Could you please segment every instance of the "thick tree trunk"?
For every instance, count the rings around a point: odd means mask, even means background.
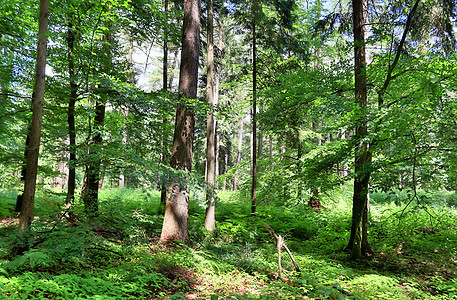
[[[35,77],[35,83],[32,104],[32,123],[30,133],[30,141],[27,159],[27,166],[24,189],[23,200],[19,220],[19,230],[21,231],[30,225],[33,214],[35,194],[37,174],[39,150],[41,135],[44,96],[45,92],[45,75],[47,44],[48,25],[49,5],[49,0],[40,0],[40,6],[39,29],[38,37],[37,54]]]
[[[179,84],[179,90],[182,92],[181,97],[189,99],[195,99],[197,95],[198,71],[200,36],[200,0],[184,0],[184,14],[180,73]],[[161,237],[160,241],[168,241],[179,240],[183,242],[188,242],[188,212],[189,200],[185,185],[180,182],[176,181],[168,186],[167,200]],[[192,166],[192,156],[195,116],[194,112],[181,101],[177,105],[171,162],[171,168],[183,170],[190,174]]]
[[[207,116],[207,130],[206,169],[208,187],[206,195],[207,209],[206,207],[205,228],[212,231],[215,227],[215,198],[214,194],[215,190],[214,188],[215,176],[215,134],[214,113],[213,109],[214,105],[214,53],[213,30],[213,0],[208,0],[207,34],[207,102],[209,109]]]
[[[367,236],[367,201],[370,173],[371,153],[370,155],[369,144],[365,140],[368,135],[367,102],[366,67],[365,40],[367,4],[366,0],[353,0],[353,17],[354,39],[355,49],[354,53],[355,69],[355,100],[363,115],[357,122],[356,129],[356,139],[360,141],[355,150],[355,172],[353,201],[352,218],[351,234],[348,248],[351,252],[351,259],[360,259],[371,249],[368,243]]]
[[[94,125],[97,133],[93,136],[91,145],[89,151],[89,155],[90,161],[86,167],[86,190],[82,197],[85,208],[86,214],[90,216],[96,216],[98,213],[98,200],[99,184],[101,177],[101,172],[100,148],[102,144],[102,137],[100,133],[101,127],[103,126],[105,114],[105,106],[103,103],[97,102],[95,112]]]
[[[101,156],[102,138],[102,132],[105,116],[105,109],[106,111],[105,103],[96,100],[95,107],[94,125],[95,133],[92,138],[92,142],[89,148],[89,162],[86,168],[87,184],[87,190],[83,197],[83,202],[85,206],[85,212],[90,217],[95,217],[98,213],[98,194],[103,182],[103,178],[100,154]],[[111,45],[112,36],[109,32],[105,32],[103,39],[103,55],[101,63],[101,68],[106,72],[110,72],[112,66]]]
[[[77,97],[77,90],[76,75],[74,63],[74,52],[75,34],[71,21],[68,26],[68,34],[67,38],[68,50],[68,65],[70,85],[70,94],[67,114],[67,118],[69,133],[69,151],[70,155],[68,164],[69,172],[68,179],[67,196],[66,201],[68,205],[74,203],[75,190],[76,186],[76,141],[75,118],[75,109]]]
[[[257,199],[257,148],[257,144],[256,146],[257,138],[256,113],[257,99],[257,69],[256,46],[256,20],[257,6],[257,2],[258,1],[254,0],[253,5],[253,21],[252,26],[253,47],[252,51],[253,69],[253,88],[251,117],[252,127],[252,174],[251,197],[251,215],[256,215]]]

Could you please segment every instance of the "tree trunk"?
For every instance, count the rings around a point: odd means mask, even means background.
[[[100,148],[102,143],[102,137],[100,133],[101,128],[103,125],[105,114],[105,104],[98,102],[96,102],[95,116],[94,121],[94,125],[97,133],[93,136],[90,148],[89,149],[89,155],[90,160],[86,168],[86,187],[85,193],[81,196],[83,200],[84,205],[86,214],[92,217],[98,215],[98,199],[99,183],[101,178],[100,174],[101,168],[100,152]]]
[[[200,0],[184,0],[184,15],[180,75],[179,82],[180,98],[195,99],[197,95],[198,72],[200,37]],[[175,181],[168,186],[167,200],[161,237],[161,241],[169,241],[178,240],[184,242],[188,242],[188,212],[189,200],[185,185],[176,179]],[[170,164],[172,168],[186,171],[187,173],[191,173],[192,163],[192,157],[195,117],[193,110],[185,105],[182,99],[177,105],[171,162]]]
[[[251,197],[251,215],[255,215],[256,213],[257,200],[256,196],[257,188],[257,144],[256,146],[257,138],[256,116],[257,96],[257,69],[256,46],[256,20],[257,6],[257,2],[258,1],[254,0],[253,5],[253,20],[252,27],[253,47],[252,51],[253,69],[253,87],[251,119],[252,125],[252,174]]]
[[[241,116],[239,124],[240,122],[238,133],[238,142],[237,157],[236,164],[237,168],[239,166],[241,162],[242,146],[243,135],[244,127],[244,120]],[[234,190],[238,190],[239,180],[238,175],[238,171],[237,171],[234,178],[233,187]]]
[[[77,90],[76,75],[74,63],[74,55],[75,31],[73,30],[73,26],[71,22],[69,22],[68,27],[68,34],[67,38],[68,50],[68,65],[70,85],[70,94],[67,115],[68,128],[69,136],[69,159],[68,166],[69,170],[66,203],[69,204],[73,204],[74,200],[76,184],[76,142],[75,119],[75,107],[77,99]]]
[[[308,207],[309,207],[315,210],[320,210],[321,206],[319,198],[319,188],[320,187],[316,186],[312,189],[312,194],[308,202]],[[313,131],[317,136],[316,135],[315,143],[317,147],[322,146],[322,140],[320,135],[321,127],[319,121],[313,121],[312,123],[312,127]]]
[[[206,196],[207,208],[206,207],[205,227],[208,230],[213,230],[215,227],[215,199],[214,195],[215,169],[215,137],[214,114],[214,53],[213,30],[213,0],[208,0],[207,16],[207,102],[209,109],[207,116],[207,135],[206,164],[206,177],[208,185]]]
[[[125,187],[125,181],[126,183],[125,177],[124,170],[125,172],[125,167],[121,167],[123,168],[120,170],[118,186],[121,188]],[[125,125],[123,131],[122,136],[123,134],[122,140],[122,144],[125,150],[128,140],[127,127],[126,129]],[[126,106],[124,110],[123,111],[124,120],[128,121],[127,120],[129,113],[129,107],[127,103]]]
[[[216,120],[215,125],[215,142],[216,146],[215,151],[215,178],[219,177],[220,173],[221,175],[220,166],[220,150],[221,134],[219,130],[218,122]],[[218,185],[217,183],[216,187],[216,189]]]
[[[167,90],[168,76],[168,30],[166,26],[164,29],[163,53],[163,73],[162,88],[165,92]],[[161,195],[158,214],[163,214],[165,210],[166,202],[167,188],[165,183],[161,181]],[[162,140],[161,138],[162,148],[161,159],[160,163],[163,163],[167,158],[167,140],[165,136],[164,132],[162,132]],[[168,10],[168,0],[164,0],[164,11],[167,12]],[[166,118],[162,120],[163,124],[169,123]],[[165,128],[163,126],[164,130],[165,132]]]
[[[125,187],[126,183],[125,170],[125,166],[122,166],[119,176],[119,181],[118,186],[121,188]],[[132,66],[133,62],[133,56],[134,48],[133,41],[134,40],[130,39],[129,44],[129,48],[127,60],[128,60],[130,66]],[[128,126],[124,125],[123,132],[122,142],[124,151],[128,142],[128,136],[127,127]],[[122,112],[124,117],[124,122],[128,123],[129,107],[130,107],[128,103],[124,104],[126,105]],[[134,77],[135,76],[131,75],[127,78],[127,83],[130,84],[134,84]],[[130,73],[133,74],[133,70],[130,68]]]
[[[41,134],[45,88],[45,75],[47,44],[48,26],[49,4],[49,0],[40,0],[39,32],[38,35],[37,55],[35,77],[35,84],[32,99],[32,123],[30,133],[30,141],[27,159],[27,167],[24,188],[23,200],[19,220],[19,230],[22,231],[31,224],[33,214],[35,194],[37,174],[39,150]]]
[[[30,143],[30,127],[27,133],[23,161],[21,169],[21,182],[25,183],[26,174],[27,168],[27,161],[28,151]],[[23,191],[17,195],[15,210],[15,212],[20,212],[21,210],[23,199]]]
[[[176,68],[178,52],[178,50],[175,50],[174,53],[174,57],[173,62],[171,68],[171,72],[168,80],[169,84],[168,83],[168,88],[171,92],[173,89],[173,81],[174,77],[173,75]]]
[[[367,102],[366,67],[365,40],[367,4],[366,0],[353,0],[353,17],[354,39],[355,49],[354,53],[355,69],[355,100],[363,114],[357,122],[355,135],[357,140],[360,141],[355,150],[355,172],[352,217],[351,235],[348,247],[351,252],[351,259],[360,259],[371,249],[368,243],[367,236],[367,198],[370,174],[371,154],[369,148],[369,143],[365,141],[368,135]]]
[[[88,216],[93,217],[98,214],[98,193],[102,183],[103,183],[103,177],[101,173],[101,161],[100,156],[103,139],[101,134],[104,122],[106,106],[103,102],[96,101],[95,106],[95,112],[94,123],[95,133],[92,138],[92,142],[89,148],[89,162],[86,168],[87,184],[87,190],[83,197],[83,202],[85,207],[85,211]],[[109,72],[112,64],[111,59],[111,35],[109,32],[105,32],[103,39],[103,58],[101,62],[101,67],[105,72]]]
[[[344,178],[348,176],[348,173],[349,167],[347,162],[344,162],[341,167],[341,171],[340,175],[343,179]],[[341,129],[341,138],[342,140],[346,139],[346,133],[345,129]]]

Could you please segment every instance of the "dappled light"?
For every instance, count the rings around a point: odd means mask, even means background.
[[[0,299],[206,299],[210,300],[311,299],[457,300],[457,1],[423,0],[398,1],[276,0],[203,1],[199,0],[43,0],[35,1],[9,0],[0,2]]]
[[[191,201],[189,223],[192,243],[188,245],[178,242],[167,246],[159,242],[162,217],[155,214],[160,203],[160,192],[121,189],[101,191],[100,218],[90,227],[81,222],[68,223],[64,220],[55,220],[53,212],[45,212],[32,224],[32,230],[46,238],[21,256],[14,258],[9,255],[8,248],[11,244],[20,242],[11,232],[16,224],[15,219],[4,215],[0,226],[2,259],[0,280],[4,294],[13,299],[24,295],[64,299],[76,297],[132,297],[148,299],[208,299],[216,297],[220,299],[306,299],[337,298],[406,299],[442,299],[453,295],[457,265],[456,209],[450,207],[434,212],[431,229],[428,214],[420,208],[412,208],[404,214],[401,224],[398,215],[404,204],[388,203],[388,193],[375,193],[372,198],[371,240],[375,253],[363,261],[355,262],[349,260],[349,254],[343,251],[348,238],[350,194],[338,187],[332,194],[332,199],[322,196],[321,203],[332,204],[333,208],[316,211],[299,206],[285,210],[266,205],[258,206],[258,217],[246,217],[243,213],[249,214],[249,202],[242,200],[237,193],[222,193],[218,203],[217,228],[208,235],[204,231],[205,210]],[[264,226],[264,220],[279,234],[283,236],[300,270],[295,272],[291,259],[283,252],[281,278],[278,271],[278,256],[276,242]],[[15,199],[2,196],[1,207],[9,207]],[[83,211],[82,206],[73,211],[79,216]],[[44,198],[39,193],[37,203],[42,205]]]

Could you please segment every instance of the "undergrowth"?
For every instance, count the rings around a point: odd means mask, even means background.
[[[65,197],[56,192],[37,194],[37,213],[29,232],[17,234],[17,217],[12,211],[16,195],[10,191],[0,191],[0,213],[2,217],[0,231],[0,299],[311,299],[457,299],[457,247],[456,212],[450,201],[434,206],[433,194],[424,194],[427,199],[411,202],[401,194],[395,200],[392,193],[374,193],[371,199],[369,226],[370,242],[376,253],[361,262],[352,262],[344,249],[349,238],[351,198],[349,190],[339,189],[321,196],[322,210],[314,211],[301,204],[278,207],[264,203],[258,206],[257,217],[250,216],[248,201],[239,193],[220,193],[217,208],[217,228],[211,233],[204,230],[204,209],[195,202],[191,202],[189,214],[189,231],[192,243],[188,245],[176,244],[174,248],[165,248],[158,243],[163,217],[157,215],[160,193],[143,190],[117,189],[101,191],[100,216],[93,220],[83,220],[81,206],[74,206],[75,219],[71,223],[60,217]],[[278,271],[278,253],[274,241],[264,226],[264,221],[282,236],[300,268],[299,272],[294,270],[290,259],[283,250],[281,278]],[[27,242],[30,250],[13,257],[10,249]],[[437,199],[453,199],[453,196],[440,192]]]

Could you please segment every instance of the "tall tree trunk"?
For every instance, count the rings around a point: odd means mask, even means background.
[[[214,114],[214,53],[213,30],[213,0],[208,0],[207,17],[207,102],[209,109],[207,116],[207,135],[206,164],[206,177],[208,185],[206,196],[207,208],[206,207],[205,227],[208,230],[213,230],[215,227],[215,199],[214,195],[215,169],[215,137]]]
[[[351,259],[360,259],[371,249],[368,243],[367,236],[367,199],[369,184],[370,173],[371,155],[369,148],[369,144],[366,140],[368,134],[367,105],[366,64],[365,43],[367,4],[367,0],[353,0],[353,18],[354,38],[355,86],[355,99],[356,103],[360,108],[363,116],[357,122],[355,135],[358,142],[355,151],[355,171],[352,218],[351,234],[348,247],[351,252]]]
[[[129,48],[128,53],[127,60],[129,63],[129,69],[131,75],[128,76],[127,81],[128,84],[134,84],[134,80],[133,71],[131,67],[133,63],[133,58],[134,46],[133,39],[130,39],[129,44]],[[119,176],[119,181],[118,186],[121,188],[125,187],[126,184],[125,167],[126,166],[122,166]],[[128,126],[124,125],[123,131],[122,144],[125,151],[126,146],[128,142],[128,136],[127,127]],[[124,104],[126,105],[122,112],[124,117],[124,122],[128,123],[129,107],[130,107],[128,103]]]
[[[253,84],[252,107],[251,115],[252,129],[252,174],[251,197],[251,215],[256,215],[257,197],[257,144],[256,146],[257,138],[256,113],[257,99],[257,68],[256,45],[256,24],[257,4],[257,0],[254,0],[253,5],[253,18],[252,29],[253,47],[252,51],[253,69]]]
[[[220,151],[221,147],[220,146],[221,138],[221,134],[219,130],[218,122],[216,120],[215,125],[215,145],[216,143],[215,150],[215,178],[219,177],[220,174],[221,176],[220,165]],[[216,184],[216,189],[218,186],[218,184]]]
[[[23,200],[19,220],[19,230],[21,231],[30,225],[33,214],[35,194],[37,174],[39,150],[41,134],[45,88],[45,74],[47,47],[48,24],[49,6],[49,0],[40,0],[40,10],[39,25],[35,79],[35,84],[32,99],[32,123],[30,133],[30,142],[27,157],[27,166],[24,189]]]
[[[244,129],[244,121],[243,117],[241,117],[239,123],[240,123],[238,133],[238,141],[237,156],[236,165],[238,168],[241,162],[242,146],[243,135]],[[234,190],[238,190],[239,180],[238,175],[238,171],[237,171],[234,178],[233,187]]]
[[[86,214],[92,217],[98,215],[98,200],[99,184],[101,177],[101,171],[100,148],[102,144],[102,137],[100,133],[101,127],[103,126],[105,113],[105,105],[97,101],[95,110],[94,125],[97,133],[93,136],[89,151],[89,155],[90,161],[86,167],[86,188],[85,192],[82,196]]]
[[[200,36],[200,7],[201,5],[199,0],[184,0],[184,13],[182,43],[181,62],[179,83],[180,97],[191,99],[195,99],[197,95],[198,71]],[[183,242],[188,242],[188,212],[189,200],[184,183],[179,180],[176,180],[168,186],[167,200],[161,236],[160,241],[168,241],[179,240]],[[177,105],[171,162],[170,164],[172,168],[186,171],[187,173],[191,173],[192,163],[192,157],[195,117],[193,110],[187,106],[182,99]]]
[[[98,196],[99,190],[103,181],[101,171],[101,160],[100,158],[102,142],[103,142],[101,132],[103,127],[105,116],[105,109],[106,111],[105,103],[97,100],[95,104],[95,111],[94,122],[95,134],[93,135],[91,144],[89,148],[89,162],[86,167],[87,189],[82,197],[85,208],[85,211],[88,216],[93,217],[98,214]],[[110,32],[105,32],[103,39],[103,58],[101,62],[101,67],[105,72],[109,72],[111,68],[111,40],[112,38]]]
[[[344,178],[348,176],[348,171],[349,167],[347,162],[344,162],[341,167],[340,177]],[[343,140],[347,138],[345,129],[341,129],[341,139]]]
[[[164,30],[163,51],[163,73],[162,88],[165,92],[167,90],[168,76],[168,30],[165,26]],[[165,183],[161,181],[161,195],[158,214],[163,214],[165,210],[166,202],[167,188]],[[167,139],[165,136],[164,132],[162,132],[161,146],[162,146],[161,160],[160,163],[163,163],[167,158]],[[168,0],[164,0],[164,8],[165,14],[168,10]],[[165,117],[162,121],[165,125],[168,121]],[[163,128],[165,132],[165,127],[163,127]]]
[[[66,202],[70,204],[74,203],[75,190],[76,186],[76,141],[75,118],[75,109],[77,98],[77,91],[78,87],[76,81],[76,75],[74,63],[75,58],[74,55],[75,31],[73,29],[73,24],[69,21],[68,28],[67,44],[68,46],[68,65],[70,85],[70,94],[67,115],[68,128],[69,136],[69,160],[68,165],[69,169],[67,193]]]
[[[121,188],[125,187],[126,181],[125,175],[124,170],[125,172],[125,167],[121,167],[123,168],[120,170],[118,185]],[[126,144],[127,146],[128,138],[127,129],[125,125],[124,126],[124,127],[122,135],[122,144],[125,150]],[[123,112],[124,119],[126,122],[129,114],[129,107],[127,103],[126,106],[122,112]]]

